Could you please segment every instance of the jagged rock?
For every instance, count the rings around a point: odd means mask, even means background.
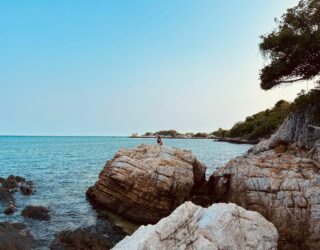
[[[24,224],[16,223],[0,222],[0,250],[28,250],[33,248],[35,242],[32,236],[29,232]]]
[[[115,250],[122,250],[129,249],[133,250],[164,249],[251,249],[266,250],[277,249],[277,244],[278,234],[275,227],[258,213],[246,210],[233,204],[214,204],[208,208],[204,208],[197,206],[190,202],[186,202],[175,210],[171,215],[161,220],[155,225],[141,226],[132,236],[128,236],[113,248]]]
[[[130,220],[140,223],[153,223],[170,214],[174,209],[185,201],[189,197],[193,190],[197,189],[205,180],[205,174],[206,166],[201,163],[192,155],[191,151],[182,150],[154,145],[142,145],[134,149],[121,149],[110,162],[109,160],[106,165],[99,175],[99,179],[94,186],[87,191],[87,197],[93,201],[117,213]]]
[[[267,219],[275,225],[278,230],[280,238],[279,245],[280,249],[320,249],[320,169],[314,161],[303,157],[303,152],[299,152],[297,157],[293,152],[278,153],[273,150],[252,154],[248,154],[230,161],[226,166],[219,169],[210,177],[209,184],[216,200],[222,202],[233,202],[247,209],[256,211],[260,213]]]
[[[287,145],[291,147],[299,148],[303,148],[309,150],[315,147],[317,148],[317,152],[314,153],[319,153],[320,149],[320,129],[316,129],[313,125],[317,125],[317,121],[313,118],[315,106],[310,106],[309,108],[291,113],[285,120],[278,130],[273,134],[269,140],[264,140],[259,143],[248,151],[252,153],[257,153],[265,151],[276,148],[279,144],[283,144]]]
[[[28,206],[22,210],[21,215],[25,217],[30,218],[37,220],[49,221],[51,217],[49,213],[49,209],[45,207],[41,206]]]
[[[50,246],[50,250],[79,250],[77,249],[86,250],[106,250],[110,249],[113,245],[111,240],[107,237],[102,234],[95,231],[91,229],[77,229],[74,231],[64,231],[60,233],[56,237],[52,242]]]
[[[320,129],[318,129],[320,120],[319,113],[319,100],[315,99],[302,108],[297,108],[295,112],[291,113],[271,138],[263,141],[253,147],[243,156],[230,161],[226,166],[217,170],[210,178],[208,185],[216,201],[227,202],[233,202],[247,209],[257,211],[274,224],[279,231],[279,249],[320,249]]]

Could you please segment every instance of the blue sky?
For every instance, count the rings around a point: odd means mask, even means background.
[[[219,127],[230,128],[233,124],[249,115],[272,106],[280,99],[292,100],[301,89],[306,87],[306,82],[265,92],[259,88],[259,70],[265,62],[258,49],[259,37],[275,28],[274,18],[282,15],[286,9],[297,4],[297,0],[240,0],[221,1],[209,0],[193,1],[189,0],[129,1],[118,0],[68,1],[57,0],[53,1],[13,1],[5,0],[0,3],[0,134],[19,135],[126,135],[136,132],[140,133],[162,129],[174,129],[185,132],[190,131],[213,131]]]

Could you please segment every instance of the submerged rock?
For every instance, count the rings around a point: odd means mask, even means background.
[[[35,242],[32,236],[29,232],[24,224],[16,223],[0,222],[0,250],[27,250],[32,249],[33,245],[34,247]]]
[[[205,180],[205,176],[206,166],[201,163],[192,155],[191,151],[182,150],[152,145],[142,145],[134,149],[121,149],[110,162],[109,160],[106,165],[99,175],[99,179],[94,186],[87,191],[87,197],[93,201],[117,213],[130,220],[140,223],[153,223],[168,215],[177,207],[185,201]]]
[[[278,234],[275,227],[258,213],[246,210],[233,204],[214,204],[208,208],[204,208],[197,206],[190,202],[186,202],[175,210],[171,215],[161,220],[155,225],[141,226],[132,236],[128,236],[113,248],[115,250],[122,250],[129,249],[134,250],[157,249],[251,249],[266,250],[277,249],[277,244]]]
[[[49,221],[51,217],[49,213],[49,209],[45,207],[41,206],[28,206],[22,210],[21,215],[25,217],[30,218],[37,220]]]

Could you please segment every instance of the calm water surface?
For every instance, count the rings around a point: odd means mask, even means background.
[[[11,174],[21,176],[33,181],[36,186],[36,194],[28,197],[15,194],[18,211],[13,215],[7,216],[2,213],[3,209],[0,204],[0,221],[19,222],[27,224],[36,239],[40,240],[40,248],[47,248],[57,232],[68,229],[75,229],[79,227],[86,227],[96,223],[96,213],[86,200],[85,193],[88,187],[93,185],[97,179],[99,173],[107,160],[111,159],[118,150],[123,147],[132,148],[142,143],[147,144],[155,143],[155,139],[135,139],[120,137],[0,137],[0,177],[6,177]],[[191,150],[198,158],[208,166],[207,177],[217,168],[223,165],[229,160],[244,153],[251,146],[247,145],[238,145],[204,139],[199,140],[187,139],[164,140],[165,145]],[[28,205],[41,205],[49,207],[52,212],[52,218],[50,222],[43,222],[24,219],[20,214],[22,209]]]

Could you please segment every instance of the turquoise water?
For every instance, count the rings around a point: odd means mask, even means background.
[[[22,222],[28,225],[35,238],[41,241],[40,246],[46,248],[50,243],[56,233],[63,230],[93,225],[97,220],[96,212],[86,200],[85,195],[87,188],[95,183],[102,168],[107,160],[111,159],[118,150],[123,147],[132,148],[142,143],[147,144],[155,143],[155,139],[136,139],[121,137],[8,137],[2,136],[0,140],[0,177],[6,177],[11,174],[21,176],[34,182],[37,190],[35,195],[26,197],[15,194],[18,211],[13,215],[7,216],[0,212],[0,221]],[[203,162],[208,166],[207,177],[217,168],[223,165],[229,160],[244,153],[251,146],[247,145],[237,145],[205,139],[194,140],[190,139],[164,139],[164,145],[172,146],[184,149],[189,149]],[[23,219],[20,215],[22,209],[28,205],[41,205],[49,207],[52,212],[52,218],[50,222],[43,222]],[[0,211],[4,211],[0,204]]]

